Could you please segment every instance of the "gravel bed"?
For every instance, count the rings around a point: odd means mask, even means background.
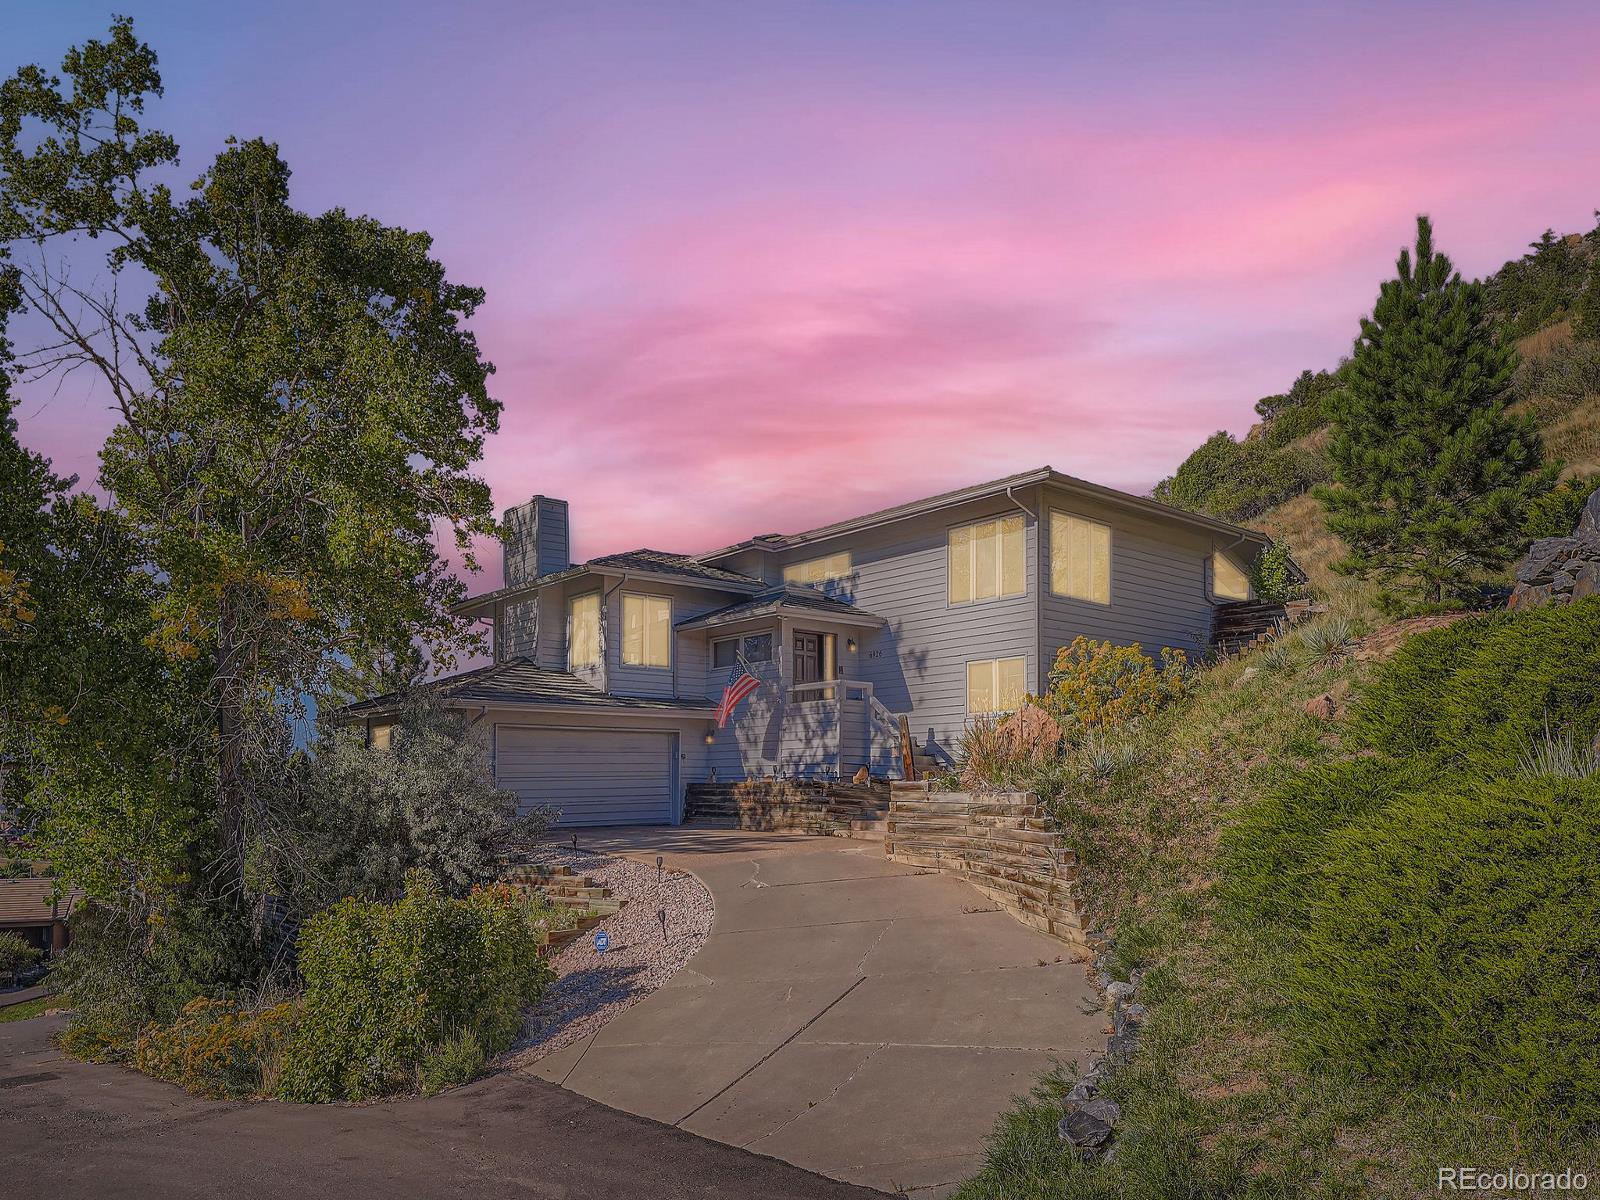
[[[695,876],[668,868],[659,887],[655,865],[553,844],[542,848],[532,861],[549,869],[566,866],[612,890],[612,897],[629,901],[620,912],[597,927],[610,935],[610,948],[603,953],[595,951],[592,929],[561,949],[549,961],[559,977],[528,1016],[507,1065],[526,1065],[589,1035],[664,983],[686,963],[710,935],[715,907],[709,890]],[[657,913],[664,908],[668,917],[665,940]]]

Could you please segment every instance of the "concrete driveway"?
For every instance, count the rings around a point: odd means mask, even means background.
[[[732,830],[682,828],[592,832],[579,845],[653,860],[656,855],[704,880],[718,905],[709,941],[674,979],[596,1033],[528,1068],[531,1073],[614,1107],[840,1179],[922,1197],[943,1196],[975,1171],[994,1119],[1053,1060],[1077,1062],[1106,1041],[1097,997],[1065,946],[1018,923],[960,880],[888,862],[879,843]]]

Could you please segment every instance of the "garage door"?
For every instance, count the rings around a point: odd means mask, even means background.
[[[517,727],[501,725],[496,728],[496,766],[499,785],[516,793],[522,805],[549,804],[561,809],[560,825],[670,824],[673,815],[676,739],[673,733],[657,732]]]

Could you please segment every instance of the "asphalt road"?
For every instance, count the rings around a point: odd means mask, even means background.
[[[357,1106],[207,1102],[126,1069],[78,1063],[61,1055],[48,1042],[60,1019],[43,1017],[0,1024],[0,1194],[9,1200],[222,1197],[330,1197],[336,1200],[393,1200],[398,1197],[537,1197],[555,1200],[688,1200],[864,1200],[884,1193],[822,1177],[785,1163],[610,1108],[525,1074],[502,1073],[433,1098]]]

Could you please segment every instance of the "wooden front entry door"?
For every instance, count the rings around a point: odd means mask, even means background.
[[[821,682],[821,636],[815,633],[797,632],[794,634],[793,651],[794,681],[795,685]]]

